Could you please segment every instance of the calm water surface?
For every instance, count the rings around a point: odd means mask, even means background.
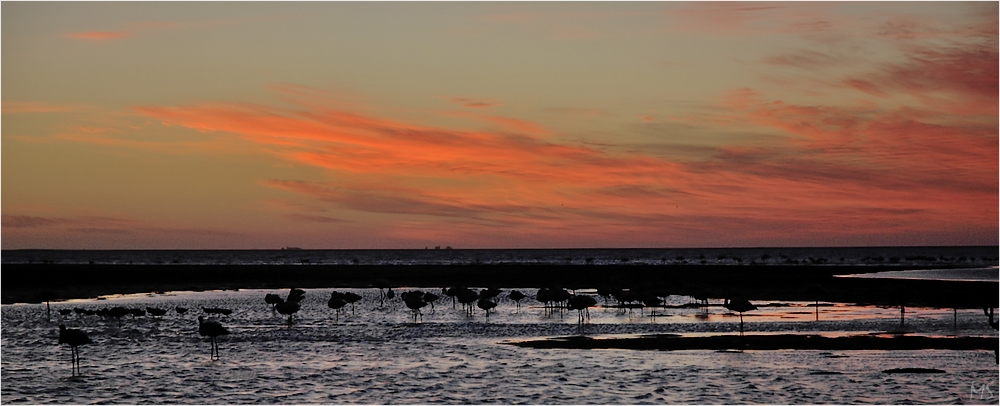
[[[365,297],[352,312],[349,305],[338,318],[325,304],[332,289],[308,289],[302,308],[289,327],[286,317],[273,313],[263,301],[265,293],[287,294],[286,290],[257,290],[148,294],[52,304],[52,321],[46,321],[44,304],[2,306],[2,403],[142,404],[159,403],[224,404],[231,403],[512,404],[837,403],[998,403],[998,370],[992,351],[750,351],[739,353],[704,351],[556,350],[518,348],[504,342],[579,334],[576,313],[548,314],[533,299],[524,300],[519,312],[513,302],[504,301],[488,319],[480,310],[469,318],[446,297],[423,311],[422,322],[412,323],[410,311],[398,299],[380,306],[377,289],[353,290]],[[819,332],[832,335],[885,331],[899,325],[899,309],[843,305],[819,306],[819,322],[812,303],[784,303],[772,306],[757,302],[761,309],[744,315],[748,332]],[[724,310],[717,300],[707,309],[658,309],[656,317],[637,309],[630,313],[611,308],[593,308],[583,333],[593,336],[624,335],[669,332],[738,334],[739,316]],[[957,326],[952,309],[907,308],[906,326],[920,334],[997,336],[980,310],[958,310]],[[233,315],[217,317],[233,334],[220,340],[221,361],[209,361],[209,341],[197,335],[197,319],[202,306],[233,308]],[[116,321],[95,316],[59,315],[55,310],[76,307],[95,309],[115,306],[171,308],[164,318],[124,316],[120,329]],[[69,347],[57,345],[59,323],[87,331],[95,343],[81,348],[83,377],[70,378]],[[882,369],[916,367],[944,369],[946,374],[883,374]],[[669,304],[687,304],[688,297],[670,297]],[[183,317],[172,310],[176,305],[192,309]],[[833,375],[812,374],[820,371],[840,373]],[[533,296],[535,289],[521,290]]]

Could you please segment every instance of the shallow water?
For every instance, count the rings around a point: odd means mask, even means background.
[[[513,302],[504,301],[488,319],[479,309],[470,318],[443,296],[434,309],[424,308],[421,322],[412,323],[412,313],[397,299],[380,306],[378,289],[352,290],[365,297],[351,313],[350,304],[338,316],[325,305],[331,289],[312,289],[289,327],[286,316],[274,314],[262,299],[266,293],[288,294],[285,290],[257,290],[144,294],[52,304],[52,321],[45,320],[45,305],[2,305],[0,395],[5,403],[141,404],[158,403],[218,404],[222,403],[515,404],[808,403],[998,403],[998,370],[992,351],[747,351],[742,353],[702,351],[561,350],[519,348],[503,342],[580,334],[576,312],[548,314],[537,302],[525,298],[519,312]],[[833,335],[886,331],[899,325],[899,309],[823,303],[817,321],[814,303],[782,303],[772,306],[757,300],[761,309],[744,315],[747,332],[818,332]],[[613,308],[592,308],[583,332],[590,336],[624,335],[671,332],[738,334],[739,318],[714,302],[710,309],[658,309],[652,318],[648,309],[623,312]],[[957,324],[952,309],[906,308],[906,328],[920,334],[997,336],[980,310],[958,310]],[[221,361],[209,361],[209,341],[197,335],[197,317],[202,306],[233,308],[233,315],[216,317],[233,333],[220,339]],[[164,318],[123,316],[121,323],[96,316],[58,315],[57,309],[78,307],[94,309],[116,306],[170,308]],[[95,344],[81,347],[83,377],[70,378],[69,348],[57,345],[59,323],[87,331]],[[883,374],[881,370],[906,367],[941,368],[946,374]],[[671,296],[668,305],[686,304],[690,298]],[[184,317],[173,312],[175,305],[192,309]],[[821,371],[840,373],[835,375],[814,375]]]

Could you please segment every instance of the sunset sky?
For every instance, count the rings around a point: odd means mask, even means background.
[[[128,249],[139,248],[250,249],[295,246],[306,248],[535,248],[934,245],[994,245],[998,243],[998,116],[998,2],[922,2],[856,3],[578,2],[350,2],[2,2],[2,248]]]

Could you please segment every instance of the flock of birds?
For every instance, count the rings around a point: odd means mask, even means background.
[[[578,322],[582,325],[589,317],[589,308],[597,305],[597,298],[587,295],[578,295],[561,288],[543,287],[536,292],[535,299],[542,304],[546,313],[567,310],[578,310]],[[452,299],[453,309],[460,303],[465,314],[472,318],[477,307],[485,312],[487,319],[498,305],[498,299],[503,292],[496,288],[482,289],[478,292],[466,287],[457,286],[442,289],[441,294]],[[654,308],[663,304],[663,293],[621,289],[599,288],[596,293],[607,302],[612,297],[618,302],[617,307],[621,311],[647,307]],[[120,328],[122,316],[130,315],[134,317],[149,315],[156,317],[163,317],[168,310],[150,307],[144,309],[119,307],[96,310],[78,308],[58,310],[60,314],[67,316],[74,312],[79,315],[93,315],[116,318]],[[292,287],[285,299],[276,294],[265,294],[264,301],[277,313],[288,316],[288,324],[292,325],[292,316],[299,311],[306,292]],[[71,348],[73,376],[80,374],[78,346],[94,343],[83,330],[66,328],[65,324],[59,324],[59,344],[68,344]],[[411,310],[414,324],[422,318],[421,308],[434,305],[442,296],[429,292],[414,290],[404,292],[399,295],[406,307]],[[231,333],[217,320],[206,320],[204,316],[198,316],[198,334],[209,338],[211,346],[210,357],[214,361],[220,359],[217,338]],[[334,309],[338,323],[341,310],[349,304],[353,307],[363,297],[352,292],[341,292],[333,291],[327,303],[328,307]],[[725,299],[723,307],[740,315],[740,336],[744,332],[743,313],[758,308],[745,299]],[[387,281],[379,280],[374,284],[380,291],[380,307],[384,306],[386,300],[393,300],[397,296]],[[511,290],[505,297],[514,302],[519,313],[521,301],[529,296],[517,290]],[[202,311],[207,314],[230,315],[231,309],[202,307]],[[174,309],[177,314],[184,315],[190,310],[179,306]],[[702,304],[707,306],[707,298],[695,297]]]

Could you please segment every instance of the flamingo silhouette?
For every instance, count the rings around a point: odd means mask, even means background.
[[[279,295],[275,294],[269,294],[266,294],[264,299],[265,303],[271,305],[272,307],[272,311],[274,311],[275,306],[279,303],[283,301]]]
[[[339,315],[340,311],[347,303],[345,299],[345,295],[342,293],[334,291],[328,301],[328,307],[335,309],[336,317],[336,322],[339,322]]]
[[[175,306],[175,311],[179,314],[183,315],[184,314],[188,311],[188,309],[177,306],[176,308]]]
[[[121,317],[129,313],[128,309],[122,307],[116,306],[107,311],[107,315],[116,318],[118,322],[118,327],[121,328]]]
[[[230,334],[229,331],[218,322],[213,320],[205,321],[203,316],[198,316],[199,328],[199,334],[202,336],[209,336],[211,340],[211,359],[215,360],[219,359],[219,351],[216,337],[222,335],[226,335]]]
[[[497,306],[497,303],[490,300],[486,298],[480,297],[477,302],[477,307],[481,308],[481,309],[485,310],[487,319],[489,317],[491,310]]]
[[[83,375],[80,371],[78,345],[92,344],[92,341],[84,331],[76,329],[67,329],[65,325],[61,324],[59,327],[59,335],[58,344],[69,344],[71,347],[71,352],[72,376]]]
[[[744,331],[743,312],[749,311],[758,309],[757,307],[749,302],[748,300],[740,298],[734,298],[733,300],[725,299],[724,306],[727,310],[738,312],[740,315],[740,332],[742,337]]]
[[[354,314],[355,307],[355,303],[361,300],[362,296],[354,293],[352,292],[345,292],[343,298],[345,302],[351,304],[352,306],[352,314]]]
[[[384,306],[384,301],[386,297],[385,292],[385,288],[391,288],[391,286],[387,280],[383,278],[379,278],[374,281],[374,286],[379,289],[380,293],[380,308]]]
[[[291,325],[292,323],[292,318],[293,314],[300,310],[301,306],[298,302],[284,301],[277,304],[275,308],[277,312],[283,315],[288,315],[288,324]]]
[[[440,296],[430,292],[425,292],[423,295],[423,301],[424,301],[431,305],[432,309],[433,312],[434,309],[434,302],[438,300]]]
[[[467,288],[462,288],[464,289],[459,291],[455,294],[459,302],[459,303],[463,304],[463,309],[466,310],[467,315],[470,316],[473,314],[473,303],[479,298],[479,294]]]
[[[517,310],[519,313],[520,304],[520,300],[524,299],[527,296],[521,292],[517,290],[513,290],[509,293],[508,298],[514,301],[515,301]]]
[[[419,315],[422,321],[422,315],[419,309],[428,305],[428,303],[424,299],[424,293],[420,291],[403,292],[401,296],[406,306],[412,310],[414,323],[416,323]]]
[[[641,298],[644,307],[651,307],[651,313],[650,317],[653,321],[655,317],[655,307],[661,306],[664,302],[663,300],[653,294],[648,294]]]
[[[573,295],[567,301],[567,308],[570,310],[578,310],[579,314],[578,321],[581,327],[585,320],[585,311],[586,313],[586,318],[589,318],[589,307],[595,306],[598,302],[593,297],[582,295]]]

